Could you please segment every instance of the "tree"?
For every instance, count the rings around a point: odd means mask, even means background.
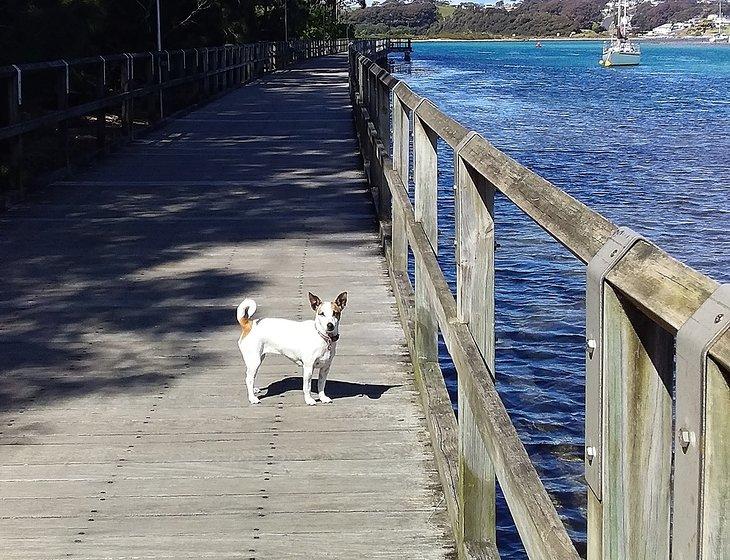
[[[0,5],[0,65],[49,59],[82,57],[108,53],[149,51],[156,49],[156,0],[33,0],[4,0]],[[284,40],[284,0],[161,0],[161,24],[164,49],[188,48],[264,40]],[[289,38],[344,36],[344,27],[336,21],[342,4],[340,0],[288,0]]]

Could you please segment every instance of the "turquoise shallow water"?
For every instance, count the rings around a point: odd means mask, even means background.
[[[729,281],[728,236],[730,229],[730,45],[694,45],[642,44],[642,64],[636,68],[600,68],[601,42],[545,42],[540,50],[530,42],[437,42],[415,43],[412,64],[397,64],[396,75],[461,123],[481,133],[495,145],[619,225],[630,226],[688,264],[720,281]],[[582,458],[584,410],[584,266],[501,196],[495,203],[498,249],[496,259],[497,371],[499,391],[538,470],[580,552],[585,547],[585,488]],[[441,263],[454,286],[453,237],[452,152],[441,144],[439,182]],[[524,553],[502,499],[498,503],[498,543],[504,559],[524,558]],[[442,350],[442,360],[450,390],[454,389],[454,371]]]

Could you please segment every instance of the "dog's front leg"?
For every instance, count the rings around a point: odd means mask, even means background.
[[[325,403],[331,403],[332,399],[325,395],[325,389],[327,378],[330,368],[331,364],[331,360],[319,368],[318,379],[318,388],[319,398],[320,402]]]
[[[313,364],[304,363],[303,368],[303,387],[304,399],[307,405],[315,405],[316,401],[311,395],[311,382],[313,375]]]

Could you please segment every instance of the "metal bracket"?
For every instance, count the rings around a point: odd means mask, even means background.
[[[699,547],[701,536],[702,489],[701,484],[704,459],[704,426],[708,353],[713,344],[730,328],[730,284],[722,284],[678,330],[676,340],[676,414],[677,444],[675,448],[675,459],[673,483],[674,509],[683,513],[674,517],[672,538],[674,559],[694,559],[701,558]]]
[[[622,227],[602,246],[588,264],[586,283],[586,377],[585,386],[586,400],[585,423],[585,474],[587,483],[597,498],[602,500],[603,420],[604,366],[603,353],[604,295],[605,279],[610,272],[642,237],[630,229]]]
[[[12,65],[12,67],[16,69],[17,75],[17,79],[18,99],[18,106],[22,105],[22,73],[20,68],[16,65]]]

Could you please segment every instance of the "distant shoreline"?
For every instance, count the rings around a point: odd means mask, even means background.
[[[517,38],[516,37],[490,38],[413,38],[412,42],[509,42],[548,42],[571,41],[581,42],[592,41],[609,41],[610,37],[552,37],[545,37]],[[700,36],[696,37],[633,37],[632,41],[647,43],[678,43],[705,44],[719,46],[730,46],[726,42],[718,43],[711,43],[708,36]]]

